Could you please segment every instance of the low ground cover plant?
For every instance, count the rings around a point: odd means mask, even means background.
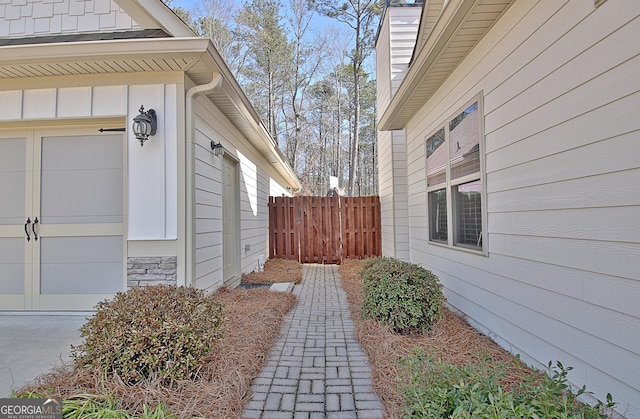
[[[118,292],[114,298],[99,303],[95,314],[80,330],[84,342],[71,352],[77,369],[92,367],[102,370],[107,377],[116,376],[126,384],[135,384],[144,380],[158,380],[168,386],[178,381],[195,378],[198,372],[198,365],[221,339],[224,314],[222,304],[204,295],[204,291],[193,288],[157,285],[131,289],[126,292]]]
[[[121,408],[119,403],[112,397],[104,397],[86,394],[80,394],[63,400],[62,415],[63,419],[86,419],[90,418],[103,419],[173,419],[177,417],[166,407],[162,404],[158,404],[155,408],[150,408],[145,404],[140,415],[133,415]],[[22,395],[23,398],[42,398],[40,394],[28,392]]]
[[[410,417],[429,418],[604,418],[613,404],[610,397],[593,408],[576,402],[576,397],[570,394],[567,375],[571,368],[557,364],[546,374],[533,370],[468,324],[461,316],[443,306],[443,315],[429,330],[418,333],[398,334],[388,325],[374,318],[360,315],[365,295],[363,272],[369,261],[345,260],[339,268],[342,282],[356,328],[355,333],[370,361],[375,389],[384,403],[387,417],[391,419]],[[577,393],[581,394],[587,391],[581,388]]]
[[[567,382],[567,376],[572,367],[565,368],[559,361],[554,367],[549,362],[549,371],[543,375],[533,370],[519,382],[508,387],[502,383],[508,371],[504,363],[491,361],[490,356],[478,361],[473,359],[461,366],[441,361],[435,360],[433,356],[426,355],[422,348],[417,348],[413,354],[401,359],[403,385],[399,385],[403,396],[403,418],[546,418],[550,419],[561,418],[607,419],[607,410],[615,406],[609,394],[606,402],[599,402],[594,406],[581,403],[576,398],[587,391],[584,387],[574,394]]]
[[[426,331],[442,317],[442,309],[444,298],[438,278],[431,272],[417,265],[386,257],[368,259],[363,262],[362,281],[364,296],[362,303],[362,314],[366,317],[374,318],[387,325],[397,333],[405,333]]]

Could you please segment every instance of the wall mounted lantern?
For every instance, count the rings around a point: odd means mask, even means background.
[[[214,155],[221,157],[224,155],[225,150],[222,144],[220,143],[216,143],[215,141],[211,141],[211,147]]]
[[[142,147],[149,136],[152,136],[156,134],[157,126],[157,117],[156,113],[154,109],[150,109],[145,112],[142,104],[139,110],[140,113],[133,120],[133,124],[132,128],[136,138],[140,143]]]

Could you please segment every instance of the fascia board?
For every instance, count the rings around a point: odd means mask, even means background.
[[[209,40],[204,38],[149,38],[145,39],[132,39],[38,44],[0,47],[0,63],[5,65],[14,64],[24,64],[32,62],[56,62],[73,60],[78,61],[89,61],[111,59],[133,59],[148,56],[171,56],[176,55],[197,57],[206,54]]]

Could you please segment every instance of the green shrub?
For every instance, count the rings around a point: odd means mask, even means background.
[[[200,289],[157,285],[131,289],[125,293],[120,292],[112,299],[99,303],[95,314],[80,330],[84,342],[79,346],[73,348],[72,354],[76,368],[95,367],[101,369],[108,376],[118,375],[126,384],[132,384],[148,379],[157,379],[166,385],[171,385],[174,381],[196,378],[198,362],[211,351],[216,343],[221,340],[224,317],[222,305],[204,294]]]
[[[363,288],[364,293],[362,305],[362,313],[364,317],[370,317],[390,326],[396,333],[403,333],[428,330],[441,316],[444,299],[440,284],[436,276],[429,271],[417,265],[390,258],[371,258],[364,262],[362,274]]]
[[[68,397],[65,397],[62,401],[62,417],[65,419],[85,419],[90,418],[111,419],[173,419],[176,417],[164,404],[158,404],[155,408],[151,408],[145,403],[142,407],[143,411],[141,416],[134,416],[122,408],[116,398],[112,396],[100,396],[89,394],[80,394]],[[51,396],[50,394],[37,392],[28,392],[20,395],[19,398],[47,398]]]
[[[593,407],[577,401],[576,397],[587,392],[584,387],[574,395],[567,383],[567,374],[572,368],[565,368],[559,361],[554,369],[549,368],[553,375],[548,374],[542,375],[534,372],[518,386],[507,392],[500,382],[505,377],[507,369],[504,363],[497,363],[486,357],[480,361],[470,362],[461,367],[435,360],[419,349],[401,361],[404,379],[400,389],[403,396],[403,417],[410,418],[572,418],[598,419],[607,418],[606,411],[614,406],[609,394],[606,403],[600,401]]]

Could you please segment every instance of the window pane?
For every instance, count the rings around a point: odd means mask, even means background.
[[[449,142],[451,161],[451,179],[456,179],[480,171],[479,147],[480,137],[480,130],[478,106],[478,102],[475,102],[449,122]]]
[[[429,236],[430,240],[435,241],[447,242],[448,237],[447,230],[447,209],[446,190],[444,189],[443,189],[428,193],[429,228]]]
[[[427,185],[430,186],[436,185],[446,181],[446,150],[444,146],[445,138],[445,131],[443,127],[426,140],[427,168]]]
[[[481,185],[480,180],[475,181],[459,185],[454,187],[455,217],[457,219],[456,238],[455,244],[474,247],[482,249],[482,223],[481,200]]]

